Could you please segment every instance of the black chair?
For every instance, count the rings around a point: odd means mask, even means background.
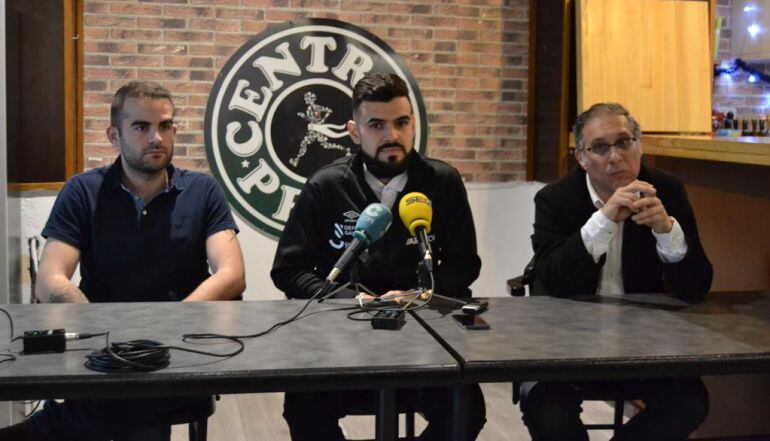
[[[35,290],[37,282],[37,276],[42,249],[42,238],[39,236],[33,236],[28,239],[29,266],[30,284],[31,288],[30,303],[38,303],[37,299],[35,295]]]
[[[188,424],[188,437],[189,441],[207,441],[207,422],[209,417],[214,413],[216,406],[216,401],[220,398],[217,396],[213,396],[200,402],[195,402],[167,413],[160,416],[160,420],[170,425]]]
[[[623,423],[624,411],[626,401],[635,399],[635,397],[624,397],[619,394],[608,396],[602,393],[590,391],[583,391],[583,401],[604,401],[611,402],[614,407],[613,423],[599,424],[585,424],[586,429],[591,430],[613,430],[613,434],[622,427]],[[535,261],[534,256],[526,266],[522,274],[514,278],[507,280],[506,284],[509,295],[519,297],[536,295],[534,287],[535,283]],[[513,382],[513,403],[518,404],[520,396],[520,382]]]
[[[509,295],[514,296],[522,297],[527,295],[527,288],[529,288],[529,294],[533,295],[532,289],[535,277],[534,268],[534,256],[526,266],[522,274],[514,278],[507,280],[506,284]]]

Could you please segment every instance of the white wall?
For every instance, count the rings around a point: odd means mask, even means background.
[[[505,281],[520,274],[532,255],[530,240],[534,215],[533,197],[543,184],[514,182],[499,184],[468,184],[467,189],[475,221],[482,267],[480,278],[472,285],[474,296],[506,296]],[[241,230],[239,237],[244,253],[247,281],[246,300],[283,298],[283,294],[274,287],[269,275],[277,242],[253,229],[236,215],[236,220]],[[55,199],[56,192],[46,191],[24,192],[22,200],[22,233],[24,238],[39,234],[42,230]],[[23,292],[24,299],[29,298],[29,286],[27,277]],[[26,265],[28,253],[25,239],[22,251]]]

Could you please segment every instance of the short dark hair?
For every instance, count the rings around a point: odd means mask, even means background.
[[[119,88],[115,94],[112,101],[110,111],[110,124],[120,130],[123,106],[127,98],[139,98],[162,99],[168,99],[172,106],[172,111],[174,111],[174,104],[170,92],[158,83],[147,81],[132,81]]]
[[[355,114],[362,102],[366,101],[383,102],[388,102],[398,97],[409,97],[409,90],[404,80],[397,75],[392,73],[388,74],[378,73],[367,73],[364,77],[355,84],[352,97],[353,101],[353,105],[352,109]]]
[[[600,115],[614,115],[625,116],[628,121],[631,125],[634,138],[639,139],[641,135],[641,129],[639,124],[625,107],[618,103],[605,102],[592,105],[589,109],[578,115],[574,124],[573,130],[575,138],[575,144],[578,151],[584,150],[584,128],[587,123],[594,118]]]

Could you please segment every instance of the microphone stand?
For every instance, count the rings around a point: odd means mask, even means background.
[[[435,287],[431,286],[427,286],[426,279],[430,279],[430,275],[432,270],[427,263],[427,260],[421,260],[418,266],[418,289],[424,294],[421,294],[421,298],[429,303],[429,301],[432,297],[436,297],[442,300],[457,304],[461,307],[473,302],[466,301],[438,294],[435,291]],[[432,290],[433,292],[429,294],[424,293],[426,289]]]
[[[358,272],[359,264],[358,258],[351,265],[349,270],[350,274],[349,281],[342,284],[319,298],[318,303],[321,303],[330,298],[332,298],[340,292],[346,289],[352,288],[358,291],[358,286],[370,295],[374,295],[369,288],[360,283]],[[329,289],[332,288],[330,284]]]

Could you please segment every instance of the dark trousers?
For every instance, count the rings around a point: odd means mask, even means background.
[[[201,398],[185,399],[121,400],[66,400],[62,403],[46,401],[44,407],[29,417],[27,427],[43,440],[69,441],[106,441],[114,439],[116,441],[170,441],[171,427],[164,416],[178,408],[189,406],[197,401],[201,401],[201,406],[210,406],[210,402]]]
[[[285,398],[283,415],[289,427],[292,441],[343,441],[345,438],[338,424],[339,419],[349,414],[364,411],[374,412],[376,408],[376,391],[336,391],[333,392],[286,393]],[[409,406],[420,411],[429,424],[418,438],[424,441],[447,441],[449,432],[451,396],[452,392],[451,388],[421,388],[419,389],[399,389],[396,394],[398,407]],[[468,395],[468,406],[469,440],[474,440],[486,422],[484,398],[480,386],[476,385],[470,388]]]
[[[708,393],[700,378],[674,378],[625,381],[576,382],[530,382],[521,384],[521,407],[524,422],[528,428],[533,441],[588,441],[587,431],[580,419],[581,407],[584,394],[610,399],[617,396],[643,400],[645,409],[632,418],[611,438],[616,441],[642,440],[673,441],[684,441],[703,421],[708,413]]]

